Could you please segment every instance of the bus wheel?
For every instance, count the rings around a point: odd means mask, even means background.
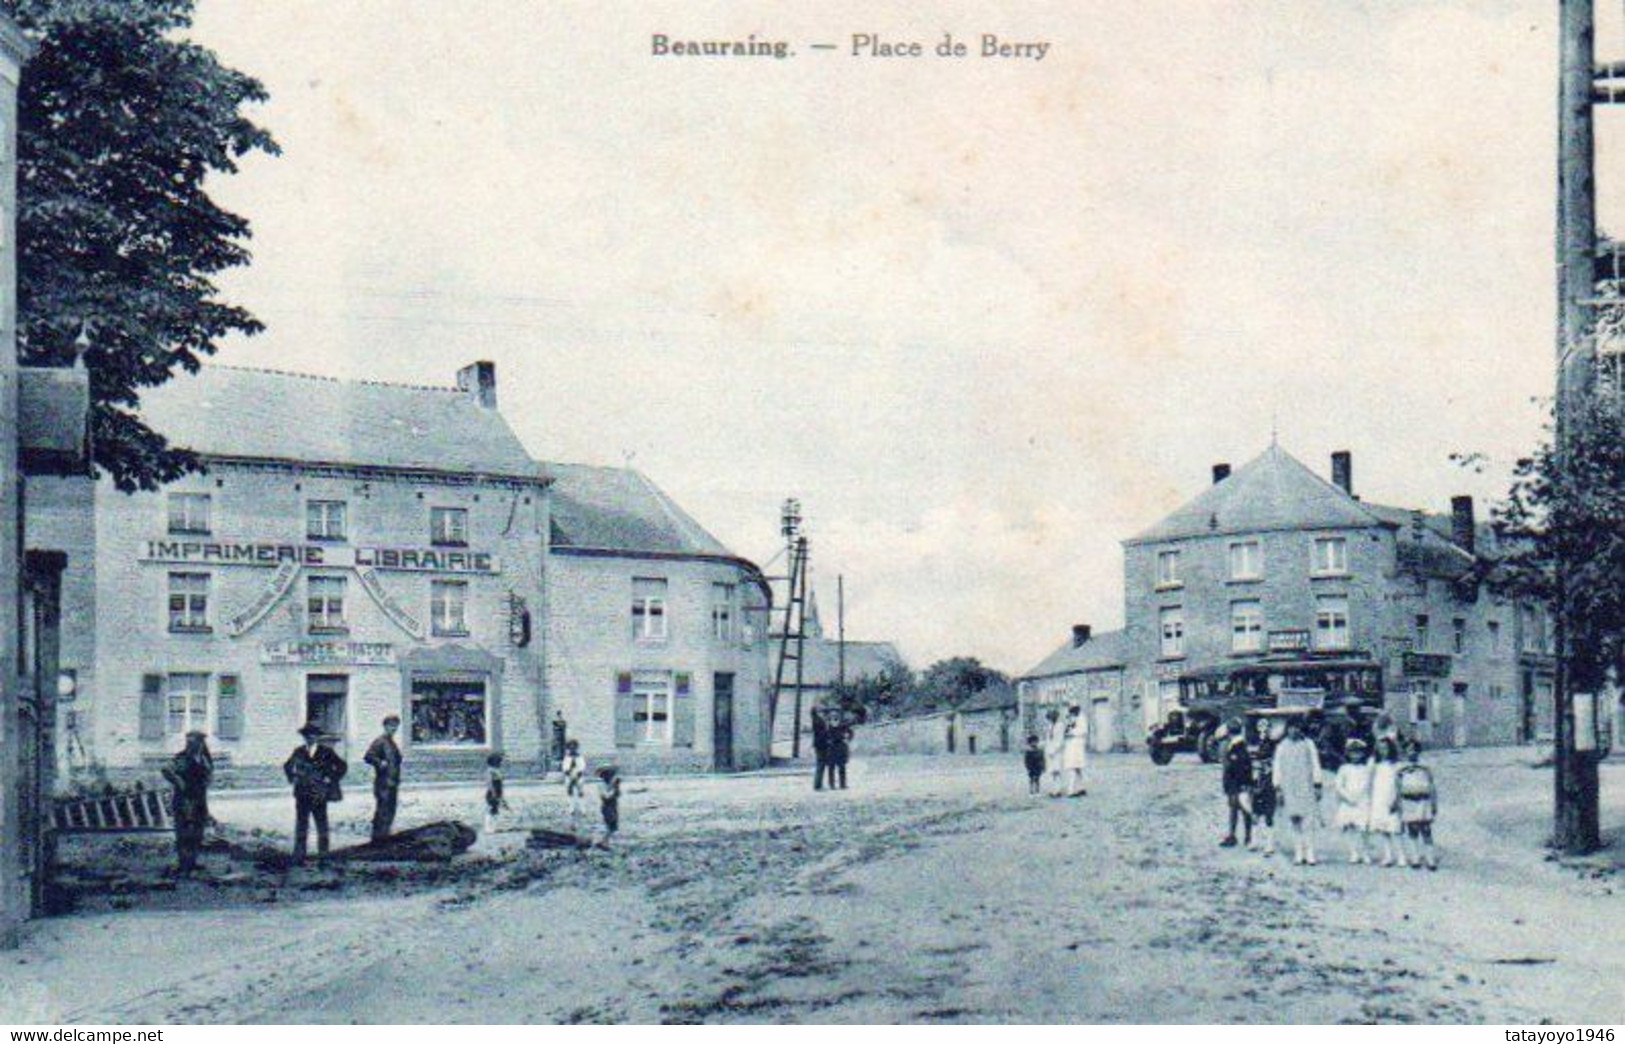
[[[1150,757],[1154,764],[1164,766],[1170,763],[1174,755],[1173,749],[1160,743],[1154,742],[1149,749]]]

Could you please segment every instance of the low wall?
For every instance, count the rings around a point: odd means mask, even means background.
[[[868,723],[856,728],[852,744],[852,754],[859,757],[913,754],[953,755],[1014,754],[1020,751],[1023,739],[1015,722],[997,710],[969,713],[946,712]]]

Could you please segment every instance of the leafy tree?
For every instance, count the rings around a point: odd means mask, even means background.
[[[249,222],[219,207],[206,192],[208,175],[236,172],[238,160],[251,152],[278,153],[277,144],[242,111],[267,96],[259,82],[222,64],[212,52],[181,37],[191,24],[195,0],[17,0],[15,16],[39,49],[25,69],[19,101],[18,195],[19,353],[25,364],[64,365],[82,348],[91,386],[94,463],[126,491],[153,488],[197,466],[195,458],[144,424],[138,413],[141,391],[166,382],[178,368],[193,373],[227,333],[256,334],[263,326],[244,309],[219,300],[213,277],[248,261]]]
[[[1570,610],[1566,623],[1572,684],[1577,691],[1599,691],[1610,675],[1625,674],[1625,552],[1625,403],[1615,380],[1604,375],[1592,392],[1578,403],[1572,416],[1566,456],[1560,457],[1551,437],[1531,456],[1516,463],[1511,491],[1492,514],[1501,549],[1490,580],[1497,591],[1558,609],[1557,563],[1568,562],[1567,582]]]
[[[993,684],[1009,684],[1009,677],[998,670],[985,666],[975,657],[951,657],[931,665],[920,675],[920,687],[926,700],[936,709],[957,708]]]

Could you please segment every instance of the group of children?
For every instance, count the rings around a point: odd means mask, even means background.
[[[1374,759],[1364,740],[1348,739],[1343,760],[1333,777],[1336,806],[1333,823],[1344,836],[1350,864],[1368,863],[1437,871],[1438,863],[1432,828],[1438,811],[1437,792],[1432,772],[1420,762],[1421,745],[1413,740],[1403,743],[1396,734],[1378,736]],[[1222,786],[1228,802],[1229,828],[1220,845],[1236,847],[1238,822],[1243,828],[1245,846],[1271,856],[1276,850],[1276,818],[1282,816],[1291,837],[1294,864],[1313,865],[1317,862],[1315,846],[1318,829],[1324,825],[1321,799],[1322,775],[1317,748],[1296,722],[1287,726],[1282,737],[1265,732],[1252,747],[1237,727],[1222,750]]]
[[[586,789],[588,785],[585,758],[581,755],[578,741],[567,741],[561,768],[566,795],[570,803],[571,834],[580,834],[583,818],[586,814]],[[606,849],[619,828],[619,803],[622,791],[621,779],[615,766],[603,766],[595,773],[602,824],[601,831],[593,843]],[[503,758],[502,753],[492,753],[487,759],[487,786],[484,797],[485,806],[484,829],[487,834],[497,829],[500,815],[510,810],[504,795]]]

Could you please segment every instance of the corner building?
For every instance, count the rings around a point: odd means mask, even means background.
[[[1290,684],[1295,676],[1312,685],[1380,686],[1385,705],[1408,730],[1431,745],[1456,747],[1527,742],[1550,735],[1551,635],[1541,608],[1499,599],[1483,581],[1495,558],[1493,532],[1477,523],[1471,498],[1456,497],[1444,516],[1373,504],[1354,496],[1351,456],[1334,453],[1329,482],[1276,445],[1232,473],[1227,465],[1215,465],[1213,486],[1125,544],[1125,624],[1120,651],[1130,697],[1142,710],[1142,729],[1161,721],[1193,680],[1229,684],[1265,669]]]
[[[56,479],[31,504],[30,521],[70,546],[63,615],[70,622],[61,665],[75,680],[59,746],[69,770],[140,776],[179,747],[187,729],[204,728],[228,779],[239,783],[274,779],[303,721],[324,725],[347,758],[358,759],[387,713],[402,716],[401,742],[413,775],[472,775],[495,749],[522,766],[544,755],[542,587],[547,527],[546,480],[497,411],[495,367],[479,362],[458,373],[456,387],[415,387],[209,366],[146,394],[142,414],[171,443],[199,453],[205,468],[152,493],[122,494],[108,480]]]

